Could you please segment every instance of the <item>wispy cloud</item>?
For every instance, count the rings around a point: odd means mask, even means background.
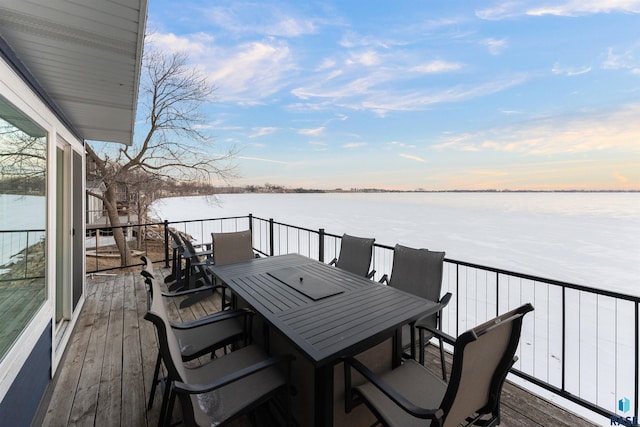
[[[492,55],[496,56],[500,54],[508,47],[508,43],[507,39],[501,39],[489,38],[481,41],[482,45],[486,46],[490,53]]]
[[[512,18],[525,15],[532,16],[543,16],[547,15],[573,17],[596,14],[615,13],[640,13],[640,0],[570,0],[553,3],[549,2],[541,4],[537,1],[506,1],[499,3],[492,7],[476,10],[476,17],[486,20],[499,20]]]
[[[521,84],[527,80],[527,76],[519,75],[508,78],[498,79],[475,85],[465,85],[461,84],[439,90],[426,88],[408,90],[396,88],[382,88],[384,82],[390,80],[385,71],[379,71],[354,80],[331,85],[323,84],[313,84],[292,90],[292,94],[303,100],[322,101],[311,108],[321,109],[334,107],[338,105],[344,108],[356,110],[370,110],[381,116],[393,111],[417,111],[424,110],[435,104],[451,102],[457,102],[496,93]],[[331,102],[325,101],[331,98]]]
[[[213,37],[204,33],[197,33],[186,36],[179,36],[171,32],[167,33],[153,32],[146,36],[145,42],[165,52],[188,52],[191,54],[201,54],[207,51],[207,46],[213,41]]]
[[[498,177],[506,176],[509,174],[508,173],[504,171],[490,170],[471,170],[466,172],[469,173],[473,175],[483,176]]]
[[[450,136],[435,148],[452,149],[463,151],[495,151],[536,155],[551,155],[565,153],[580,153],[609,150],[640,153],[640,123],[636,120],[640,113],[640,104],[631,104],[614,111],[603,111],[585,112],[571,116],[556,116],[532,120],[518,124],[471,133]]]
[[[463,66],[459,63],[450,62],[442,60],[435,60],[430,62],[418,65],[411,68],[410,70],[421,73],[439,73],[455,71],[460,70]]]
[[[393,148],[393,147],[404,148],[415,148],[416,146],[412,144],[407,144],[403,142],[396,141],[392,141],[388,143],[389,146]]]
[[[219,100],[223,102],[236,102],[241,104],[252,105],[259,104],[264,99],[278,92],[289,83],[288,79],[297,68],[291,51],[286,42],[269,38],[232,45],[223,45],[216,43],[215,39],[202,33],[184,35],[179,37],[171,33],[155,33],[151,36],[153,44],[166,51],[185,51],[189,53],[191,61],[208,75],[212,83],[218,87],[216,94]]]
[[[617,181],[622,184],[627,184],[629,181],[629,179],[618,172],[614,172],[613,174],[613,178]]]
[[[308,144],[312,147],[314,151],[324,151],[328,150],[328,148],[327,143],[319,141],[309,141]]]
[[[399,154],[399,158],[400,157],[407,159],[412,160],[419,162],[426,162],[426,160],[418,156],[406,154]]]
[[[277,131],[277,127],[258,127],[252,129],[253,133],[247,136],[250,138],[254,138],[263,136],[271,134]]]
[[[640,13],[640,1],[636,0],[572,0],[555,5],[534,7],[527,10],[527,15],[539,16],[548,15],[574,17],[578,16],[596,14],[620,12],[627,13]]]
[[[237,156],[236,159],[246,160],[263,162],[279,164],[288,165],[293,164],[290,162],[270,159],[264,158],[255,157],[243,156]]]
[[[312,136],[316,136],[322,134],[325,129],[324,125],[323,127],[305,129],[301,129],[297,132],[302,135]]]
[[[327,21],[303,16],[292,10],[285,10],[266,3],[233,2],[229,7],[216,7],[206,8],[202,11],[212,24],[222,28],[228,32],[246,35],[251,34],[285,37],[297,37],[314,33],[318,31],[318,23]]]
[[[342,145],[343,148],[350,149],[354,149],[363,147],[367,145],[367,143],[365,142],[359,142],[355,143],[346,143]]]
[[[560,65],[560,64],[556,63],[552,68],[552,73],[559,75],[564,75],[569,77],[576,76],[588,73],[593,69],[588,66],[578,68],[566,67]]]
[[[602,69],[613,70],[629,70],[634,74],[640,73],[640,50],[637,45],[621,52],[612,48],[608,48],[607,57],[602,64]]]
[[[287,83],[286,77],[295,67],[291,51],[283,41],[267,40],[247,43],[225,49],[217,48],[211,54],[208,61],[204,66],[209,69],[211,79],[220,86],[219,95],[222,100],[241,102],[249,104],[255,103],[281,90]]]
[[[377,52],[373,50],[368,50],[361,52],[353,52],[350,56],[346,61],[346,65],[361,65],[369,67],[377,65],[381,62],[381,60]]]

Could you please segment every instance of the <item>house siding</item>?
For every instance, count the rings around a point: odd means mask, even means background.
[[[19,427],[24,426],[30,426],[51,376],[52,326],[50,322],[40,336],[33,350],[28,357],[4,398],[0,403],[0,425]]]

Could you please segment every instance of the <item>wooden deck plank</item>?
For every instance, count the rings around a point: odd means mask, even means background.
[[[26,281],[18,285],[5,283],[0,285],[0,326],[0,355],[2,355],[10,349],[16,339],[22,332],[39,308],[45,302],[45,286],[41,283],[28,283]]]
[[[142,350],[140,332],[140,314],[138,310],[138,293],[146,293],[143,288],[137,286],[136,281],[132,275],[126,275],[124,282],[124,298],[122,374],[121,410],[120,425],[125,426],[145,426],[147,421],[145,414],[137,409],[140,407],[144,407],[146,403],[144,370],[145,364],[142,357]],[[148,352],[152,353],[151,347]]]
[[[108,323],[114,286],[109,286],[108,281],[103,284],[104,288],[100,294],[95,315],[90,321],[92,326],[92,331],[83,363],[75,397],[73,403],[69,420],[69,425],[90,426],[95,425],[101,375],[106,345]]]
[[[96,278],[94,285],[87,288],[86,300],[81,314],[78,320],[68,347],[68,351],[61,362],[62,366],[56,379],[56,389],[66,390],[67,394],[58,392],[53,395],[43,422],[43,427],[55,427],[61,425],[69,425],[72,407],[76,395],[84,361],[88,350],[90,338],[93,330],[93,320],[98,309],[97,301],[101,299],[101,294],[105,287]]]
[[[56,379],[56,386],[43,422],[43,426],[84,425],[89,426],[108,425],[152,427],[157,425],[158,421],[161,396],[158,390],[152,411],[146,409],[157,352],[156,334],[153,325],[143,318],[146,311],[146,290],[141,276],[135,272],[122,275],[97,277],[87,280],[86,302]],[[595,425],[512,384],[506,383],[502,398],[502,427],[531,426],[554,426]],[[170,316],[176,321],[187,320],[205,313],[218,312],[220,298],[211,296],[188,309],[178,309],[174,300]],[[439,372],[439,357],[435,346],[428,346],[427,365]],[[247,427],[249,423],[246,416],[231,425],[237,427]]]
[[[122,382],[123,326],[124,296],[124,281],[125,275],[118,275],[115,279],[112,296],[111,305],[108,315],[108,320],[106,332],[106,343],[99,384],[97,409],[96,414],[96,421],[102,425],[115,427],[120,425]]]
[[[150,322],[144,319],[147,309],[147,288],[140,276],[134,275],[134,280],[136,292],[136,304],[138,316],[138,325],[140,336],[139,344],[142,364],[140,368],[143,375],[143,391],[144,401],[142,406],[146,408],[152,386],[154,369],[158,352],[158,346],[155,328]],[[151,411],[146,411],[147,426],[156,426],[158,425],[161,402],[161,388],[158,386]],[[140,407],[131,409],[140,411]]]

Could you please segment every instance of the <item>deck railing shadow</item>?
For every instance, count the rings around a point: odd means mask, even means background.
[[[527,302],[535,306],[534,314],[524,323],[516,363],[511,373],[522,380],[614,421],[638,415],[638,404],[640,389],[640,297],[618,293],[536,276],[445,258],[442,292],[451,292],[453,297],[443,314],[443,331],[455,336],[467,329]],[[147,233],[150,229],[163,243],[164,253],[152,256],[151,260],[168,265],[171,258],[168,228],[188,234],[198,243],[210,243],[210,233],[252,229],[254,249],[267,257],[294,252],[325,262],[339,255],[341,236],[320,229],[314,230],[249,215],[245,216],[136,225],[138,232]],[[377,280],[384,274],[390,274],[393,262],[393,246],[375,244],[371,268],[377,270],[373,280]],[[88,273],[98,272],[87,265]]]

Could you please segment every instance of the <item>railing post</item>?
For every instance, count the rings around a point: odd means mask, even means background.
[[[164,220],[164,243],[165,263],[165,268],[169,268],[169,243],[168,237],[169,239],[168,226],[168,220]]]
[[[274,256],[274,222],[273,218],[269,218],[269,247],[270,253],[269,251],[270,256]]]
[[[98,258],[99,250],[100,246],[99,245],[100,230],[98,227],[96,230],[95,239],[96,237],[95,250],[95,255],[96,253],[95,260],[95,269],[96,271],[99,270],[99,256]]]
[[[320,227],[319,232],[319,242],[318,246],[319,252],[318,258],[320,262],[324,262],[324,247],[325,229]]]
[[[636,301],[635,306],[635,412],[634,412],[637,416],[639,413],[639,407],[640,405],[638,401],[640,398],[640,336],[639,332],[640,326],[640,303]]]
[[[24,265],[25,265],[24,270],[24,278],[28,277],[28,272],[29,252],[29,232],[27,232],[25,253],[24,260],[25,260]]]
[[[456,321],[455,336],[457,337],[459,334],[460,308],[459,287],[459,282],[460,266],[457,262],[456,265]]]
[[[251,231],[252,237],[253,235],[253,217],[252,213],[249,213],[248,217],[249,225],[249,230]]]
[[[562,359],[561,370],[561,390],[564,392],[566,389],[566,325],[566,287],[562,285],[562,294],[561,298],[562,310],[562,315],[561,319],[562,325],[562,332],[561,355]]]

